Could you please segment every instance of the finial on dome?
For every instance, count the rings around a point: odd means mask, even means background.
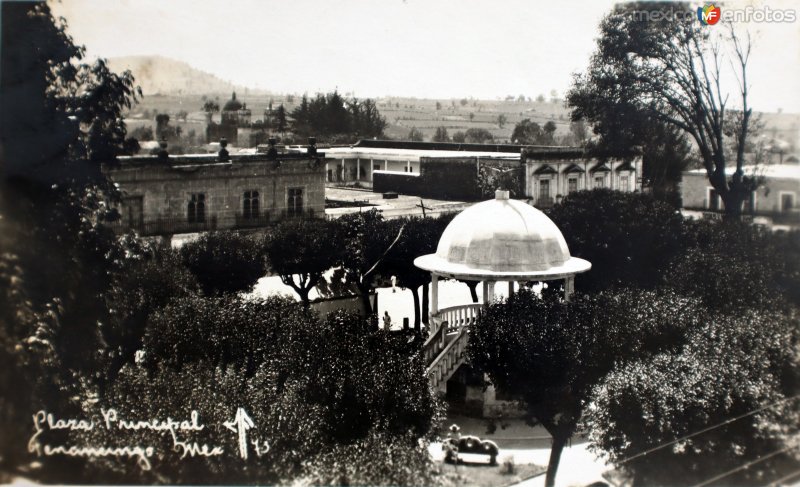
[[[508,200],[510,197],[510,191],[506,190],[498,189],[495,193],[495,199],[498,200]]]

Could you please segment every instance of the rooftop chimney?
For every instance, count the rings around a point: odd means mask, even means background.
[[[317,154],[316,139],[315,137],[309,137],[308,139],[308,143],[307,154],[310,156],[314,156]]]
[[[278,154],[276,147],[276,142],[277,142],[276,138],[272,137],[268,138],[268,143],[269,147],[267,153],[267,158],[270,159],[276,159]]]
[[[226,149],[228,142],[226,138],[222,137],[219,142],[220,146],[220,150],[218,154],[218,161],[225,162],[230,161],[229,151]]]
[[[167,151],[168,144],[165,136],[162,136],[162,138],[159,142],[160,149],[157,155],[158,159],[165,162],[169,160],[169,154]]]

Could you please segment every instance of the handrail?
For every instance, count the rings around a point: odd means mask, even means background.
[[[464,354],[467,346],[468,328],[463,326],[459,331],[455,339],[450,342],[431,364],[426,370],[426,374],[430,379],[434,388],[439,389],[441,384],[446,382],[455,371],[464,361]]]
[[[442,322],[446,322],[448,327],[448,333],[453,333],[458,331],[461,327],[468,326],[473,323],[482,308],[482,304],[470,304],[466,305],[462,305],[446,308],[441,310],[434,316]]]
[[[427,338],[423,345],[423,352],[426,365],[432,363],[435,358],[439,355],[445,344],[447,331],[447,323],[437,319],[432,321],[435,327],[433,332]]]

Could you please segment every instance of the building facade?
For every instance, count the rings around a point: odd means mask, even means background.
[[[162,235],[223,229],[260,227],[289,218],[324,218],[325,190],[324,154],[264,154],[228,155],[224,147],[219,154],[169,156],[164,149],[159,156],[120,157],[118,161],[103,165],[103,171],[122,191],[121,220],[114,225],[118,231],[133,229],[144,235]]]
[[[749,165],[744,167],[744,173],[761,179],[761,183],[744,203],[743,214],[770,217],[775,221],[800,222],[800,163],[789,162],[784,164]],[[680,190],[683,207],[688,210],[696,210],[711,213],[724,212],[724,203],[708,180],[705,169],[694,169],[683,173]],[[729,168],[728,175],[733,172],[735,168]]]
[[[604,188],[626,192],[642,191],[642,158],[638,157],[628,160],[587,158],[582,149],[570,148],[554,148],[550,150],[542,150],[524,151],[523,156],[525,168],[525,192],[527,197],[533,200],[534,205],[541,208],[547,208],[559,202],[561,198],[576,191]]]

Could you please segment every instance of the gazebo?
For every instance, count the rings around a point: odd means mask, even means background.
[[[497,190],[495,199],[473,205],[456,216],[446,228],[439,241],[436,253],[415,258],[414,266],[430,272],[432,277],[430,315],[431,332],[424,346],[428,375],[434,387],[443,391],[447,381],[463,362],[468,336],[469,325],[475,320],[482,306],[492,303],[496,282],[507,282],[510,296],[518,285],[532,281],[564,280],[565,299],[569,299],[574,289],[574,275],[590,270],[591,265],[588,261],[571,256],[564,238],[557,226],[542,212],[525,202],[509,199],[509,191]],[[484,303],[462,305],[439,310],[438,305],[438,278],[447,278],[482,282]]]

